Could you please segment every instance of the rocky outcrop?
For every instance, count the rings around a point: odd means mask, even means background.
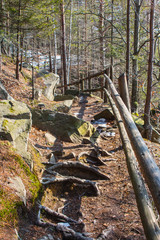
[[[89,123],[68,114],[50,111],[51,110],[44,110],[34,109],[32,110],[32,114],[33,126],[34,126],[45,131],[49,131],[52,134],[58,137],[63,141],[72,142],[76,142],[81,141],[83,137],[96,138],[98,134],[92,124]]]
[[[56,88],[56,87],[59,82],[59,76],[53,73],[48,73],[43,75],[44,81],[44,85],[45,83],[46,87],[44,91],[44,95],[46,96],[48,100],[53,101],[54,99],[54,95]]]
[[[13,100],[13,99],[8,93],[2,83],[0,81],[0,100]]]
[[[22,156],[26,153],[29,134],[29,132],[31,128],[32,121],[31,120],[31,113],[29,109],[26,104],[20,102],[14,101],[2,100],[4,101],[0,101],[0,110],[1,108],[0,115],[0,139],[2,140],[6,140],[10,141],[17,150],[17,152],[21,154]]]

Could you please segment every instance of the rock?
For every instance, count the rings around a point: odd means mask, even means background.
[[[26,104],[20,102],[14,101],[2,100],[4,101],[0,101],[0,110],[1,108],[0,117],[0,137],[2,140],[6,140],[10,141],[17,150],[18,153],[22,156],[26,154],[29,134],[29,132],[31,128],[32,122],[31,117],[31,113],[29,109]]]
[[[54,99],[54,95],[56,87],[59,82],[59,76],[53,73],[48,73],[48,72],[44,74],[43,73],[44,83],[46,85],[46,89],[44,90],[44,94],[47,98],[48,99],[51,101],[55,100]]]
[[[94,119],[97,120],[103,118],[104,118],[109,121],[115,120],[115,118],[112,112],[112,110],[107,108],[108,109],[106,109],[99,113],[94,116]]]
[[[60,94],[62,95],[56,95],[54,99],[54,101],[59,101],[72,100],[74,99],[74,96],[72,95],[64,95]]]
[[[73,152],[72,152],[67,155],[62,158],[66,160],[76,158],[76,154]]]
[[[48,133],[45,133],[46,142],[51,143],[49,144],[54,144],[57,139],[56,137],[51,134],[47,132]]]
[[[133,118],[137,127],[140,132],[142,136],[143,138],[144,136],[144,120],[141,118],[137,117],[133,115],[132,116]],[[157,130],[152,127],[152,136],[151,141],[156,143],[160,144],[160,134]]]
[[[40,100],[40,98],[42,95],[42,90],[40,89],[35,89],[34,93],[34,97],[36,100]]]
[[[66,95],[70,95],[77,96],[79,95],[79,90],[75,89],[67,89],[66,91]]]
[[[0,100],[14,100],[8,93],[7,91],[1,82],[0,83]]]
[[[64,101],[59,103],[55,105],[54,104],[53,111],[54,111],[66,113],[68,113],[72,106],[73,102],[73,100],[66,100]]]
[[[60,140],[70,142],[77,142],[81,141],[84,137],[88,137],[94,140],[94,142],[97,136],[98,138],[98,134],[92,124],[81,119],[79,119],[75,117],[68,114],[62,113],[57,113],[50,110],[46,110],[32,109],[33,126],[45,131],[48,131],[55,136],[60,138]]]
[[[40,109],[45,108],[45,104],[41,103],[39,103],[37,107]]]

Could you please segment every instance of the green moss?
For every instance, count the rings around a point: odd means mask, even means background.
[[[28,186],[30,191],[32,194],[32,198],[33,204],[34,202],[42,188],[42,186],[38,179],[38,178],[35,174],[31,172],[29,166],[27,166],[23,159],[18,155],[17,155],[13,157],[15,158],[15,159],[18,163],[21,169],[23,169],[26,175],[29,177],[30,181],[30,186]]]
[[[8,192],[7,194],[4,190],[0,189],[0,207],[1,205],[0,212],[0,220],[1,224],[4,224],[5,222],[9,222],[13,224],[16,224],[18,220],[18,211],[17,213],[18,207],[22,206],[23,202],[17,201],[11,201],[13,200],[8,198]]]

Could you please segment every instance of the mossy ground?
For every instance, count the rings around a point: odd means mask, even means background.
[[[26,209],[32,207],[41,189],[41,185],[37,177],[34,173],[31,172],[29,167],[21,157],[21,156],[15,153],[13,148],[12,147],[9,142],[5,141],[0,141],[0,173],[1,171],[0,180],[0,226],[4,226],[11,225],[15,227],[18,224],[19,218],[18,210],[20,207]],[[9,178],[15,178],[13,177],[17,176],[21,178],[25,187],[27,194],[27,206],[24,208],[24,205],[20,198],[16,195],[15,190],[10,188],[8,185]]]

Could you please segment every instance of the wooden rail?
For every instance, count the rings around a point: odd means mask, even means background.
[[[153,198],[155,203],[155,205],[160,215],[160,170],[154,160],[145,143],[142,137],[133,120],[131,115],[126,106],[123,102],[117,91],[114,86],[114,85],[111,80],[107,75],[104,75],[109,85],[112,95],[113,98],[119,111],[125,126],[128,135],[132,146],[140,166],[142,172]]]
[[[160,229],[154,212],[143,180],[141,175],[137,166],[137,160],[136,158],[129,139],[125,128],[119,112],[111,96],[108,91],[104,89],[106,94],[109,99],[112,109],[117,121],[122,142],[124,151],[126,156],[126,161],[130,177],[133,187],[136,198],[137,205],[142,222],[145,234],[147,239],[150,240],[159,240],[160,238]]]

